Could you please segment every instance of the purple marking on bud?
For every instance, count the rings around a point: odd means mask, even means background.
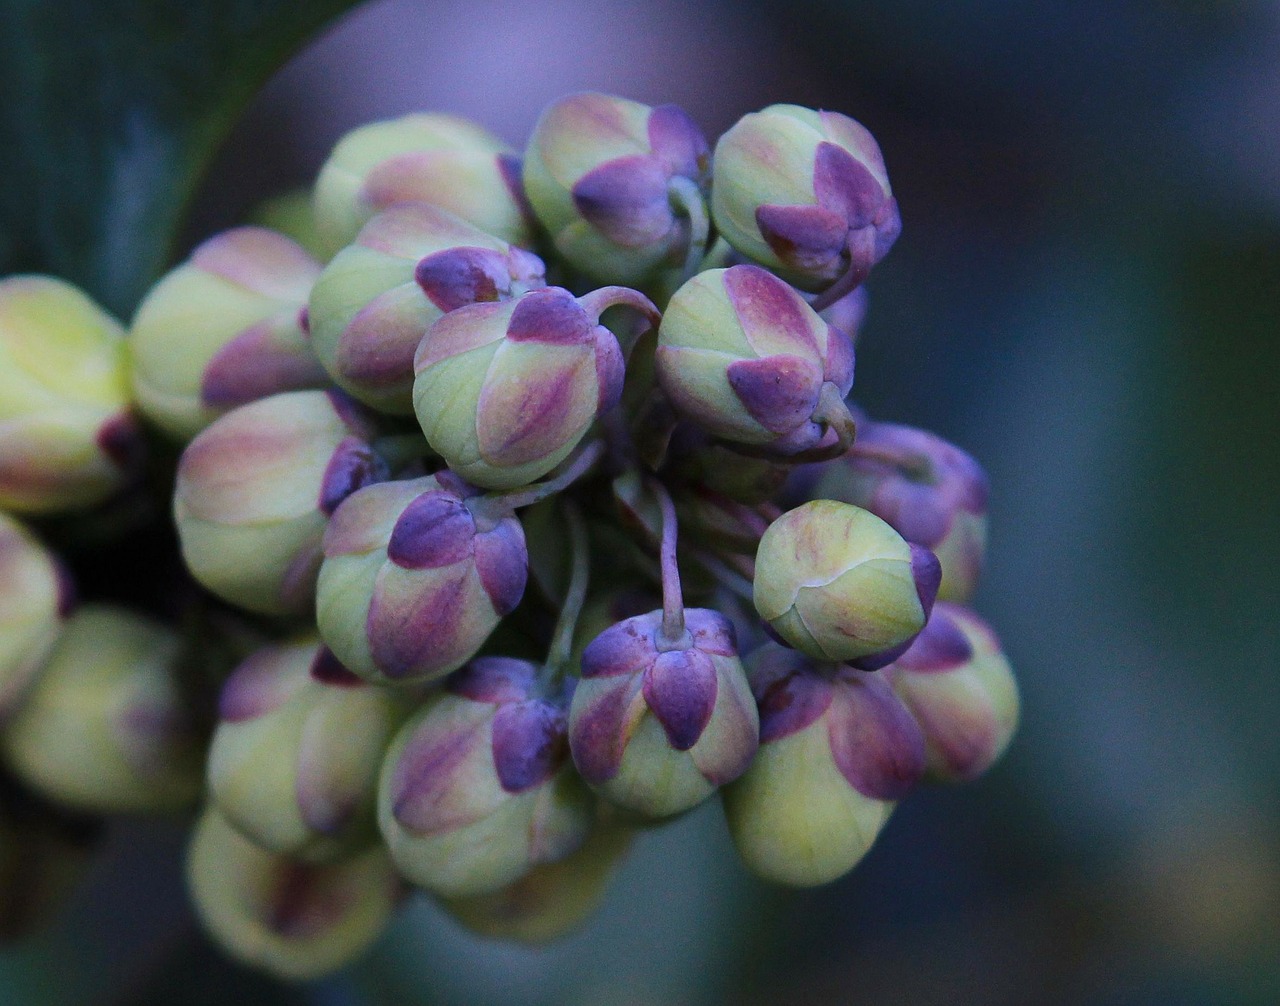
[[[850,228],[857,229],[870,225],[886,201],[886,196],[879,182],[866,167],[841,146],[824,140],[816,148],[813,180],[815,196],[819,204],[842,216]]]
[[[395,524],[387,548],[388,558],[398,566],[408,569],[429,569],[450,566],[474,554],[476,533],[474,516],[454,494],[433,490],[416,497],[404,510]]]
[[[738,652],[736,632],[732,623],[723,615],[713,609],[689,608],[685,612],[685,620],[686,628],[693,640],[693,646],[702,652],[724,656],[737,656]]]
[[[461,568],[419,595],[401,598],[384,595],[376,583],[366,622],[366,633],[374,663],[390,679],[402,678],[420,669],[423,663],[456,650],[461,631],[465,628],[463,607],[468,597],[466,566]]]
[[[605,630],[589,643],[582,653],[581,670],[583,678],[606,677],[635,673],[643,670],[656,654],[655,635],[661,625],[661,610],[623,620]]]
[[[812,415],[816,407],[822,383],[821,375],[810,361],[791,355],[776,355],[761,359],[733,361],[726,369],[728,383],[751,416],[772,433],[783,434],[805,423]]]
[[[270,878],[272,884],[263,921],[268,930],[289,941],[303,941],[313,938],[346,913],[355,892],[341,889],[329,890],[329,885],[320,884],[320,868],[285,860],[280,860]]]
[[[510,193],[520,209],[522,215],[527,219],[532,219],[534,215],[524,190],[522,181],[523,169],[523,163],[522,158],[514,154],[499,154],[496,159],[499,172]]]
[[[312,679],[329,686],[349,688],[363,686],[365,682],[343,665],[327,646],[321,646],[313,659],[310,669]]]
[[[828,325],[827,336],[827,351],[823,379],[835,385],[843,396],[848,394],[854,382],[855,364],[855,352],[851,337],[844,331],[832,325]]]
[[[141,429],[130,413],[121,413],[106,421],[97,431],[96,442],[99,447],[118,468],[127,472],[140,468],[145,460],[145,448]]]
[[[909,671],[927,673],[948,671],[963,665],[973,658],[973,649],[968,639],[942,605],[935,605],[926,626],[909,647],[896,661],[897,666]]]
[[[668,104],[653,108],[649,116],[647,127],[649,143],[654,156],[663,166],[669,176],[682,175],[697,181],[707,170],[710,157],[710,149],[704,134],[689,115],[677,105]]]
[[[761,681],[753,675],[753,688],[758,704],[760,719],[760,744],[776,741],[806,728],[819,719],[831,705],[833,694],[832,684],[826,677],[817,673],[801,659],[795,667],[780,676]]]
[[[828,715],[828,734],[834,763],[851,786],[865,796],[883,800],[899,800],[921,780],[926,767],[925,744],[921,730],[905,706],[882,676],[845,671],[834,685],[834,696]]]
[[[510,290],[511,278],[505,257],[497,251],[481,248],[464,247],[449,249],[426,256],[417,263],[414,273],[415,280],[435,306],[445,313],[470,303],[499,301]]]
[[[311,334],[311,330],[309,310],[309,306],[305,304],[298,309],[296,323],[303,335],[309,338]]]
[[[639,675],[624,678],[595,697],[589,706],[574,722],[570,736],[570,744],[574,763],[583,779],[589,784],[599,785],[615,777],[620,767],[628,737],[625,730],[631,705],[635,701],[643,684]]]
[[[625,383],[625,362],[615,336],[601,327],[597,332],[595,362],[598,393],[597,414],[603,414],[620,401]]]
[[[789,285],[766,270],[754,265],[739,265],[728,268],[722,275],[722,282],[727,296],[749,342],[755,347],[757,334],[774,336],[770,341],[776,343],[776,333],[783,332],[797,343],[796,350],[806,350],[815,362],[819,357],[819,349],[814,340],[812,329],[813,316],[804,301]]]
[[[273,647],[257,651],[242,662],[225,682],[219,697],[218,710],[219,719],[226,722],[237,722],[256,718],[266,714],[282,705],[296,689],[301,681],[297,676],[282,673],[279,650]]]
[[[717,692],[716,669],[710,657],[696,649],[670,651],[659,654],[643,676],[643,693],[646,702],[663,727],[670,745],[677,751],[686,751],[698,741],[710,720],[715,704]]]
[[[444,680],[444,688],[448,691],[476,702],[499,704],[524,701],[534,690],[538,673],[538,666],[526,660],[499,656],[489,656],[476,658]]]
[[[617,158],[604,163],[582,176],[573,187],[572,194],[575,206],[584,219],[611,241],[623,247],[641,248],[660,240],[671,230],[674,218],[667,192],[669,174],[659,162],[648,156],[638,155]]]
[[[514,342],[536,341],[554,345],[578,345],[592,341],[596,326],[569,291],[556,287],[547,287],[528,292],[519,299],[507,325],[506,338]]]
[[[390,788],[393,815],[401,825],[419,834],[441,831],[456,823],[457,807],[451,805],[456,773],[473,754],[484,738],[486,720],[468,726],[439,730],[428,720],[412,734],[392,769]]]
[[[349,429],[356,433],[371,437],[376,430],[370,414],[362,405],[341,389],[330,387],[324,392],[336,414]]]
[[[201,401],[209,407],[229,408],[282,392],[323,386],[329,381],[326,372],[309,350],[296,342],[297,333],[282,331],[281,318],[271,318],[245,329],[217,352],[206,366],[201,381]]]
[[[387,475],[385,464],[366,442],[356,437],[346,437],[339,443],[332,456],[322,478],[318,505],[320,510],[327,515],[332,515],[342,501],[359,489],[385,479]]]
[[[941,565],[932,551],[915,543],[909,543],[912,571],[920,604],[927,618],[932,610],[941,581]]]
[[[809,205],[763,205],[756,208],[755,220],[762,237],[781,261],[798,270],[823,274],[828,278],[835,278],[848,236],[848,223],[839,215],[821,206]]]
[[[893,663],[908,650],[919,636],[918,632],[906,640],[889,649],[851,659],[847,662],[848,666],[864,672],[873,672],[881,669]]]
[[[527,547],[522,527],[516,518],[503,519],[492,531],[475,536],[474,557],[477,573],[495,611],[501,617],[507,615],[518,605],[523,596],[527,581],[528,563]]]
[[[495,769],[501,786],[509,793],[519,793],[545,782],[563,765],[568,755],[565,710],[541,699],[505,704],[495,714],[492,730],[492,746]]]

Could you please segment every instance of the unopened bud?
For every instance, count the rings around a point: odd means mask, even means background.
[[[17,520],[0,513],[0,723],[15,708],[48,656],[67,616],[72,598],[69,578],[56,558]]]

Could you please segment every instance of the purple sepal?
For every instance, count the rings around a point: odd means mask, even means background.
[[[670,230],[674,220],[667,193],[668,174],[660,163],[648,156],[627,156],[608,161],[583,175],[573,187],[572,193],[575,206],[582,217],[611,241],[625,248],[640,248],[661,240]]]
[[[571,749],[574,763],[583,779],[591,785],[599,785],[613,778],[619,770],[627,740],[625,726],[631,706],[642,686],[641,676],[628,675],[610,683],[608,688],[593,699],[589,708],[575,721],[571,738]]]
[[[391,773],[390,790],[393,816],[401,825],[418,834],[428,834],[445,830],[459,822],[459,809],[452,799],[456,773],[469,758],[473,757],[484,736],[484,721],[479,721],[468,727],[436,731],[418,729],[404,747]]]
[[[142,429],[130,413],[121,413],[106,421],[98,430],[96,436],[96,443],[106,456],[121,470],[128,473],[140,470],[145,462],[146,450]]]
[[[809,659],[797,651],[784,645],[767,645],[753,653],[749,660],[751,666],[750,683],[759,708],[761,744],[781,739],[808,727],[824,714],[832,702],[833,687],[829,676],[818,672]]]
[[[840,215],[850,229],[857,230],[873,224],[888,199],[879,181],[848,151],[836,144],[824,141],[816,148],[813,181],[815,197],[820,205]]]
[[[879,675],[843,672],[835,686],[833,699],[828,715],[828,733],[834,763],[851,786],[864,795],[879,800],[899,800],[922,779],[926,765],[924,737],[917,723],[886,681]]]
[[[654,638],[661,626],[661,610],[625,619],[606,629],[591,641],[584,650],[581,661],[581,673],[584,678],[609,677],[640,672],[646,667],[656,653]]]
[[[708,167],[710,156],[710,149],[704,134],[689,115],[677,105],[668,104],[653,108],[649,116],[647,127],[650,148],[669,176],[682,175],[700,182]]]
[[[819,348],[814,340],[811,312],[797,292],[781,279],[764,269],[754,265],[745,264],[731,267],[723,273],[722,282],[724,289],[749,343],[762,355],[771,355],[759,348],[767,340],[776,345],[777,333],[783,333],[796,343],[796,349],[808,355],[816,362],[819,355]]]
[[[325,515],[332,515],[342,501],[359,489],[371,484],[385,480],[388,474],[385,464],[366,442],[353,436],[343,439],[336,448],[322,478],[318,506]]]
[[[646,703],[661,723],[672,748],[678,751],[688,750],[699,740],[710,719],[716,702],[717,686],[715,665],[709,656],[697,649],[671,651],[659,654],[644,675],[643,692]]]
[[[563,765],[568,755],[565,710],[541,699],[504,704],[495,715],[492,728],[494,765],[500,784],[508,793],[518,793],[545,782]]]
[[[930,550],[913,542],[909,544],[911,556],[911,564],[918,597],[926,618],[931,614],[941,581],[941,565],[935,554]]]
[[[279,649],[270,647],[255,652],[243,661],[226,680],[219,697],[218,710],[219,720],[227,722],[238,722],[263,716],[282,705],[296,689],[301,680],[295,676],[283,673]]]
[[[327,646],[321,646],[313,659],[310,669],[310,674],[313,679],[325,685],[348,688],[365,686],[365,682],[343,665]]]
[[[475,540],[474,558],[481,583],[497,614],[503,616],[509,614],[519,603],[523,596],[527,581],[528,567],[528,553],[522,526],[515,517],[502,519],[492,531],[478,535]]]
[[[521,156],[505,153],[497,155],[497,165],[502,178],[525,220],[534,220],[534,214],[523,187],[523,162]]]
[[[903,654],[907,652],[919,637],[919,632],[906,640],[889,649],[849,660],[847,662],[850,667],[866,672],[871,672],[879,670],[898,660]]]
[[[415,280],[435,306],[445,312],[473,303],[498,301],[510,292],[511,278],[505,257],[495,250],[471,247],[449,249],[427,256],[417,263],[414,273]]]
[[[241,332],[219,350],[205,367],[201,382],[201,401],[208,407],[229,408],[282,392],[321,387],[328,383],[328,376],[319,361],[306,347],[301,338],[303,329],[293,327],[300,319],[295,315],[293,324],[279,317],[268,319]]]
[[[712,609],[690,608],[685,610],[685,618],[686,628],[692,638],[694,647],[703,652],[725,656],[736,656],[738,652],[736,632],[731,622],[725,616]]]
[[[835,385],[843,396],[848,394],[853,385],[855,369],[855,355],[852,339],[846,332],[832,325],[828,325],[827,340],[827,353],[823,379]]]
[[[935,605],[925,627],[906,651],[896,659],[896,665],[908,671],[928,673],[952,670],[969,662],[973,657],[973,648],[968,639],[945,610],[943,605]]]
[[[789,432],[809,420],[817,404],[822,379],[810,362],[795,356],[777,355],[761,359],[736,361],[727,366],[726,374],[729,384],[750,415],[770,432],[780,434]]]
[[[563,288],[549,287],[530,291],[520,298],[507,325],[506,338],[516,343],[530,341],[558,345],[578,345],[593,341],[596,325],[571,293]]]
[[[848,235],[848,225],[841,215],[818,205],[766,205],[758,206],[755,214],[756,224],[764,240],[781,261],[791,268],[833,279],[838,275]]]
[[[374,663],[389,679],[399,679],[416,671],[427,657],[456,649],[462,628],[463,608],[468,593],[465,567],[461,567],[419,595],[402,599],[385,597],[381,586],[381,575],[376,581],[366,620],[366,633]]]
[[[538,670],[538,666],[526,660],[500,656],[488,656],[476,658],[444,680],[444,688],[448,691],[473,701],[500,704],[523,701],[534,691]]]
[[[430,569],[453,565],[473,554],[475,547],[476,529],[474,517],[462,501],[452,493],[440,490],[433,490],[418,496],[405,509],[395,523],[387,548],[388,559],[404,569]]]

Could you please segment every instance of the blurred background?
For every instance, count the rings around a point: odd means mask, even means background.
[[[983,462],[992,483],[990,569],[975,605],[999,630],[1023,688],[1023,724],[1003,762],[978,784],[917,792],[899,808],[869,857],[845,880],[813,892],[782,892],[752,880],[738,864],[715,805],[642,838],[595,920],[579,934],[542,951],[479,941],[424,903],[414,903],[361,967],[315,986],[282,987],[230,965],[198,937],[181,890],[181,834],[121,825],[52,931],[0,954],[0,1003],[554,1004],[1273,1004],[1280,1001],[1280,507],[1280,5],[1259,0],[1046,0],[1042,3],[796,0],[786,6],[752,2],[372,0],[337,22],[268,83],[221,153],[188,218],[186,245],[238,221],[259,198],[309,181],[339,135],[356,124],[417,109],[466,114],[521,147],[542,105],[567,92],[590,88],[687,108],[713,139],[744,113],[781,100],[846,112],[870,127],[882,146],[904,221],[903,237],[872,277],[854,396],[874,416],[932,428]]]

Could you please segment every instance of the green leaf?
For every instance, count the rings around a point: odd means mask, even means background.
[[[111,310],[125,318],[169,261],[177,229],[203,169],[244,107],[268,76],[314,32],[357,0],[0,0],[0,209],[0,271],[47,271],[79,284]]]

